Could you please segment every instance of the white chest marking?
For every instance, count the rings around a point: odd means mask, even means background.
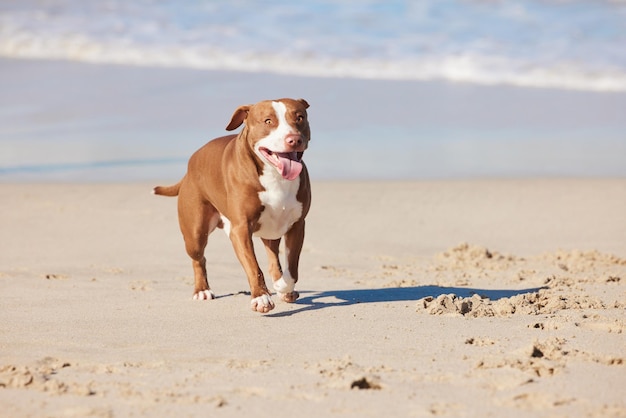
[[[296,221],[299,220],[302,214],[302,203],[298,201],[296,197],[300,184],[299,177],[292,181],[286,180],[269,164],[264,167],[263,173],[259,179],[265,190],[259,193],[259,197],[264,208],[259,219],[260,228],[253,234],[262,238],[271,239],[277,239],[283,236]]]

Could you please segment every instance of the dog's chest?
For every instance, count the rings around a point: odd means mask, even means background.
[[[296,221],[299,220],[302,214],[302,203],[298,201],[296,197],[300,184],[299,177],[292,181],[283,179],[276,171],[273,167],[266,167],[262,175],[259,179],[265,190],[259,193],[259,197],[264,209],[261,213],[259,220],[259,229],[253,234],[262,238],[271,239],[277,239],[283,236]]]

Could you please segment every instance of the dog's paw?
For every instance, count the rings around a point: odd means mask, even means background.
[[[215,296],[213,292],[209,289],[201,291],[200,291],[194,294],[193,296],[193,300],[208,300],[215,299]]]
[[[289,303],[293,303],[299,298],[299,294],[296,290],[291,292],[285,293],[278,292],[279,297],[285,302]]]
[[[269,294],[264,294],[264,295],[251,299],[251,310],[262,313],[266,313],[272,310],[275,306]]]
[[[290,277],[286,277],[284,276],[274,282],[273,285],[274,290],[280,294],[289,293],[293,292],[295,285],[295,281]]]

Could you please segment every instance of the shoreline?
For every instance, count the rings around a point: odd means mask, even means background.
[[[312,104],[309,110],[313,135],[305,159],[314,179],[406,179],[508,177],[626,177],[622,156],[626,154],[626,125],[621,110],[626,108],[626,93],[599,93],[441,82],[407,82],[285,76],[269,74],[133,67],[56,61],[0,60],[0,106],[5,109],[0,115],[0,181],[70,181],[74,179],[97,181],[144,181],[156,178],[180,178],[191,154],[210,139],[223,135],[225,126],[236,106],[276,97],[304,97]],[[16,167],[49,168],[54,170],[1,174]],[[65,165],[75,170],[55,170]]]

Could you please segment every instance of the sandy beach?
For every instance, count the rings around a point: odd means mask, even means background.
[[[192,274],[177,225],[175,200],[150,195],[151,184],[0,184],[0,231],[0,417],[233,416],[520,416],[626,417],[625,311],[626,304],[626,180],[503,180],[384,182],[315,182],[298,287],[302,297],[294,304],[279,303],[267,316],[250,312],[245,278],[225,234],[212,234],[207,251],[210,284],[219,297],[212,301],[192,301]]]
[[[626,2],[489,2],[318,2],[229,2],[24,0],[0,3],[0,418],[199,417],[626,417],[626,55],[624,50]],[[226,234],[212,233],[205,253],[214,300],[193,301],[193,272],[178,225],[176,199],[151,195],[154,186],[175,184],[184,174],[190,155],[212,138],[223,136],[234,111],[242,105],[284,97],[305,99],[312,137],[304,157],[312,182],[313,198],[300,265],[299,299],[290,305],[274,297],[275,309],[265,315],[251,311],[249,285]],[[265,250],[257,241],[256,254],[267,275]]]

